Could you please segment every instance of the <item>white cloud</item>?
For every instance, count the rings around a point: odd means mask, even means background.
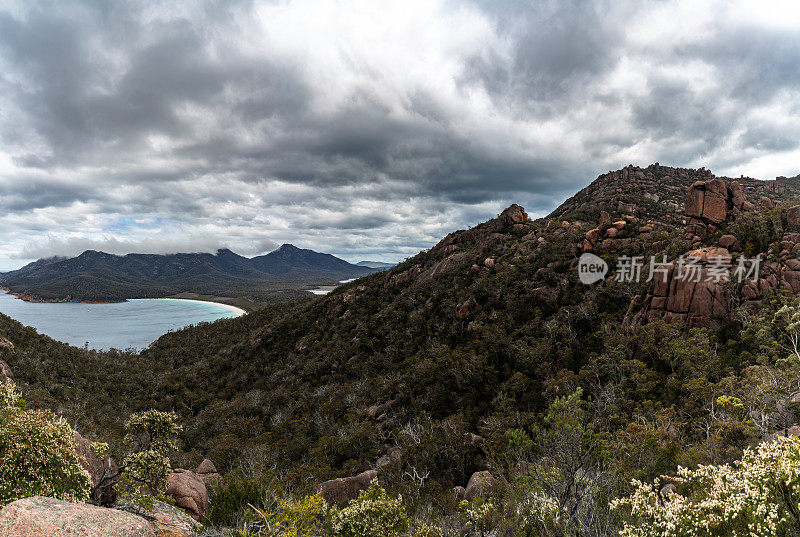
[[[45,10],[21,1],[0,6],[0,214],[0,261],[93,248],[119,252],[230,248],[250,255],[286,241],[356,259],[371,257],[395,261],[431,244],[452,229],[467,227],[494,215],[510,202],[522,202],[531,214],[543,215],[599,173],[631,163],[707,167],[717,172],[760,176],[795,175],[800,144],[800,41],[793,2],[589,2],[575,1],[501,2],[321,0],[252,3],[156,2],[140,7],[121,3],[101,9],[73,0]]]

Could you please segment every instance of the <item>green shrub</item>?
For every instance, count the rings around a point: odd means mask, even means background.
[[[497,508],[492,501],[485,501],[481,498],[477,498],[471,502],[465,500],[459,503],[459,507],[467,534],[477,536],[484,536],[494,528]]]
[[[728,232],[736,236],[739,240],[745,256],[753,257],[768,250],[771,244],[780,241],[783,235],[782,208],[778,207],[769,211],[743,215],[739,218],[729,227]]]
[[[38,495],[47,496],[68,501],[83,501],[89,498],[90,478],[73,446],[75,432],[66,421],[49,411],[25,410],[23,401],[10,380],[0,383],[0,507],[18,499]]]
[[[378,485],[377,480],[373,480],[368,489],[364,491],[344,509],[334,512],[333,517],[332,533],[334,537],[394,537],[408,530],[409,521],[402,504],[402,498],[391,498],[382,487]]]
[[[219,483],[210,488],[210,507],[207,522],[211,525],[236,527],[239,523],[251,509],[248,505],[257,506],[265,506],[266,499],[274,495],[275,488],[270,481],[260,476],[254,477],[245,476],[238,472],[231,472],[223,477]]]
[[[267,535],[271,537],[315,537],[320,535],[327,518],[329,509],[325,501],[320,494],[306,496],[297,501],[281,499],[275,496],[269,499],[263,510],[250,506],[252,510],[249,517],[252,521],[242,534]]]

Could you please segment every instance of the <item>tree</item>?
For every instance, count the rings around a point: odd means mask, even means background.
[[[154,498],[161,498],[166,490],[167,480],[171,471],[171,465],[168,455],[178,449],[177,438],[182,428],[177,422],[179,416],[172,412],[162,412],[153,409],[131,416],[125,426],[126,433],[125,440],[131,447],[131,451],[124,461],[124,473],[120,482],[121,489],[135,501],[146,505]]]
[[[136,503],[146,506],[154,499],[163,499],[171,469],[169,454],[178,449],[177,438],[182,428],[177,422],[178,416],[173,412],[163,412],[152,409],[141,413],[131,415],[125,426],[125,441],[131,448],[119,469],[108,468],[91,495],[93,502],[99,503],[103,490],[113,483],[118,481],[120,490]],[[109,447],[105,444],[95,443],[91,447],[100,457],[105,457]]]
[[[0,384],[0,507],[21,498],[40,495],[67,501],[83,501],[89,498],[90,479],[73,444],[75,432],[66,421],[47,410],[29,410],[25,408],[25,403],[9,379]]]
[[[800,359],[800,303],[796,298],[789,303],[782,306],[774,315],[774,321],[782,328],[790,343],[794,356]]]
[[[516,535],[603,535],[611,524],[608,503],[610,476],[604,468],[599,452],[599,440],[591,424],[585,403],[581,398],[583,392],[579,387],[570,395],[556,398],[547,409],[542,427],[534,428],[531,435],[521,430],[509,430],[506,435],[509,453],[506,457],[511,467],[502,525],[516,527]]]
[[[540,487],[545,496],[556,501],[560,515],[570,526],[579,527],[597,522],[594,501],[597,495],[603,495],[604,473],[598,461],[596,449],[598,440],[592,429],[582,396],[582,391],[579,387],[575,392],[568,396],[556,398],[550,406],[544,418],[545,426],[533,437],[541,457],[531,467],[531,474]]]

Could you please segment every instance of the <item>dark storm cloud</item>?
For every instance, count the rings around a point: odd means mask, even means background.
[[[481,3],[489,13],[493,14],[501,31],[511,42],[511,53],[505,58],[496,53],[486,52],[469,58],[465,65],[463,84],[480,84],[488,90],[497,104],[515,114],[543,118],[563,113],[565,107],[573,106],[587,96],[586,90],[595,87],[600,77],[612,69],[619,60],[625,45],[620,29],[620,18],[611,13],[608,4],[603,2],[562,0],[556,1]]]
[[[243,61],[234,50],[221,49],[212,54],[208,47],[209,35],[187,20],[152,23],[127,19],[136,13],[113,13],[122,18],[119,34],[105,26],[105,13],[89,11],[84,19],[42,9],[31,13],[24,21],[7,15],[0,16],[0,47],[15,68],[19,69],[20,81],[15,85],[8,83],[16,105],[23,110],[33,130],[48,141],[48,147],[59,160],[50,164],[77,163],[100,152],[113,158],[115,151],[124,151],[141,144],[146,136],[156,134],[178,139],[192,135],[197,126],[179,115],[182,107],[224,104],[241,118],[255,118],[272,114],[290,104],[297,106],[298,91],[287,83],[288,73],[280,71],[268,62],[253,65]],[[242,98],[224,96],[224,90],[231,85],[242,91]],[[258,87],[255,97],[248,97],[245,90]],[[87,33],[87,26],[98,33]]]
[[[630,163],[710,167],[718,172],[789,174],[799,152],[800,32],[780,14],[753,19],[748,4],[697,5],[667,2],[501,1],[385,2],[379,14],[354,0],[334,4],[320,2],[89,2],[8,3],[0,8],[0,223],[4,257],[43,255],[48,249],[64,253],[90,244],[100,249],[144,248],[157,235],[159,251],[228,245],[243,252],[260,252],[284,241],[359,258],[376,254],[394,260],[427,246],[452,229],[467,227],[495,215],[510,202],[521,202],[532,214],[543,215],[598,174]],[[119,227],[120,220],[140,223]]]
[[[0,203],[4,210],[12,212],[26,212],[31,210],[52,207],[56,208],[68,206],[77,201],[87,201],[94,198],[90,188],[79,184],[65,184],[49,178],[22,176],[14,179],[12,183],[0,189]]]

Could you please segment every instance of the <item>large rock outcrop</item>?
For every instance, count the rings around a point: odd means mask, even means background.
[[[499,216],[499,220],[508,226],[512,226],[515,224],[521,224],[528,220],[528,216],[523,207],[517,204],[513,204],[505,209]]]
[[[13,381],[14,377],[13,373],[11,369],[6,362],[0,360],[0,380],[7,378]]]
[[[0,512],[0,536],[7,537],[155,537],[155,533],[148,522],[143,518],[123,511],[95,506],[83,503],[69,503],[50,498],[36,496],[18,500],[7,505]]]
[[[176,469],[168,479],[167,486],[166,495],[171,496],[177,505],[185,510],[196,520],[201,520],[208,515],[209,504],[208,493],[203,479],[195,473],[184,469]]]
[[[369,470],[354,476],[330,480],[322,483],[319,488],[319,492],[328,503],[339,505],[343,505],[358,496],[359,492],[368,488],[372,480],[377,477],[377,470]]]
[[[777,243],[777,249],[771,249],[770,253],[776,254],[776,259],[762,262],[758,281],[746,281],[741,291],[744,298],[751,300],[759,300],[776,292],[788,292],[794,294],[800,293],[800,232],[787,232],[782,235],[781,241]]]
[[[756,272],[754,268],[754,255],[744,255],[739,239],[733,235],[722,235],[718,240],[719,247],[698,248],[688,253],[684,257],[695,256],[703,266],[699,274],[699,283],[694,275],[691,279],[676,278],[676,264],[668,265],[667,282],[660,273],[655,275],[652,293],[641,299],[634,299],[629,310],[628,321],[647,322],[662,320],[673,322],[687,322],[694,326],[716,327],[715,316],[729,318],[731,313],[730,287],[726,281],[714,281],[709,270],[717,257],[732,270],[729,275],[735,282],[741,277],[740,297],[748,301],[759,301],[775,293],[800,294],[800,232],[785,231],[780,239],[770,246],[767,252],[760,252],[761,258]],[[735,272],[739,266],[740,256],[744,256],[747,273],[737,276]]]
[[[786,213],[787,219],[787,224],[791,227],[793,231],[797,230],[796,228],[800,227],[800,205],[795,205],[788,208]]]
[[[663,271],[655,274],[653,279],[654,283],[652,294],[646,297],[644,307],[639,315],[641,320],[652,322],[660,320],[668,322],[687,323],[692,326],[714,327],[716,323],[715,317],[728,318],[731,310],[730,292],[726,281],[715,277],[708,265],[688,270],[680,274],[677,264],[672,263],[663,267]],[[715,254],[729,262],[730,258],[726,250],[720,248],[711,255],[706,251],[706,260],[713,262]]]
[[[728,192],[728,186],[722,179],[713,179],[708,181],[696,181],[688,190],[685,205],[685,212],[687,216],[706,220],[718,224],[724,222],[727,217],[729,201],[731,197]]]
[[[693,182],[687,191],[684,209],[687,220],[688,231],[696,235],[702,235],[707,229],[712,231],[727,220],[734,212],[751,210],[753,206],[746,198],[744,191],[737,181],[728,181],[718,178]]]

